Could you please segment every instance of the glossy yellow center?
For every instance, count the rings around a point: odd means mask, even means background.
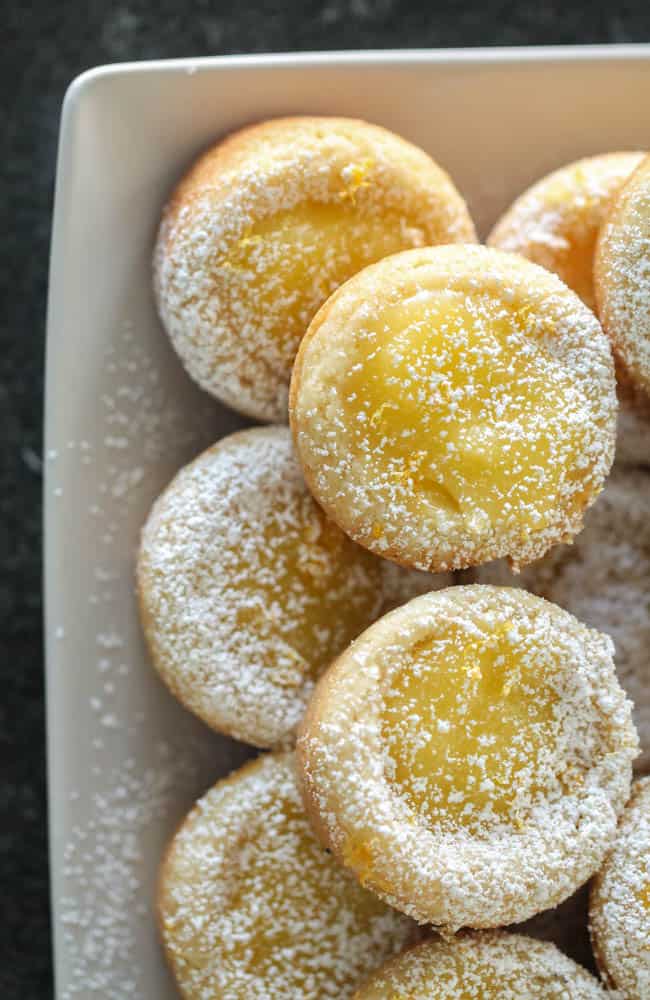
[[[338,286],[367,265],[398,251],[436,241],[430,225],[423,229],[422,219],[388,207],[379,207],[368,193],[371,189],[370,167],[366,161],[352,166],[328,202],[308,201],[254,223],[216,264],[233,279],[225,282],[224,305],[229,297],[233,317],[245,315],[257,317],[259,325],[285,359],[292,361],[299,342],[316,311]]]
[[[558,497],[578,475],[576,460],[583,451],[590,432],[579,387],[542,346],[542,336],[554,334],[524,303],[504,303],[484,293],[468,295],[441,290],[419,294],[384,309],[357,338],[344,386],[344,407],[359,456],[374,467],[374,475],[391,495],[411,512],[425,518],[451,520],[479,540],[498,522],[516,526],[523,535],[544,528],[557,509]],[[375,526],[376,538],[383,534],[380,521]]]
[[[279,822],[276,814],[271,828],[261,825],[255,831],[255,842],[250,842],[239,859],[241,863],[228,902],[228,911],[247,914],[246,924],[251,928],[245,945],[238,947],[235,941],[230,953],[234,962],[244,961],[264,978],[272,969],[281,948],[290,947],[295,950],[295,931],[291,921],[300,921],[314,913],[323,919],[322,932],[324,941],[329,931],[337,932],[337,917],[344,911],[351,933],[360,933],[373,915],[385,912],[385,904],[353,883],[352,879],[334,872],[331,857],[307,831],[303,814],[293,804],[286,804],[286,818]],[[309,973],[308,965],[301,969],[299,948],[291,958],[294,965],[292,979],[296,983]],[[277,914],[277,925],[268,919],[270,914]]]
[[[264,524],[249,524],[240,548],[224,556],[224,574],[228,587],[238,595],[235,628],[253,633],[256,640],[261,640],[255,654],[279,685],[288,687],[299,686],[306,677],[315,679],[342,650],[367,627],[376,615],[381,582],[378,562],[373,556],[350,541],[344,533],[328,519],[310,497],[304,496],[288,506],[270,511]]]
[[[557,679],[558,662],[550,653],[522,643],[512,622],[492,627],[469,628],[451,624],[411,648],[385,694],[383,713],[383,737],[388,755],[388,777],[427,825],[462,827],[474,831],[487,822],[504,820],[521,829],[532,801],[546,790],[548,767],[552,761],[557,739],[556,709],[558,704]]]
[[[247,825],[235,831],[222,865],[213,870],[201,862],[204,853],[209,862],[211,850],[207,830],[197,852],[186,859],[184,900],[196,917],[193,921],[183,905],[176,910],[172,902],[165,917],[166,939],[176,942],[182,976],[186,980],[191,969],[191,996],[250,1000],[254,996],[273,998],[324,995],[347,996],[371,970],[373,959],[378,963],[403,943],[407,930],[389,919],[386,905],[362,888],[333,861],[312,835],[300,804],[273,793],[260,799],[263,808],[259,816],[249,816]],[[345,949],[341,941],[342,927],[347,938],[359,941],[359,953],[341,962]]]

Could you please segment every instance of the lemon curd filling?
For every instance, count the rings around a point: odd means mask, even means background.
[[[369,168],[359,163],[328,202],[306,201],[253,223],[224,256],[217,258],[216,266],[232,273],[234,280],[223,292],[232,296],[230,307],[241,315],[257,316],[280,349],[291,350],[291,359],[308,323],[318,308],[337,286],[367,265],[397,251],[421,245],[434,239],[432,231],[425,232],[417,218],[404,212],[370,203],[361,195],[372,183],[366,179]]]
[[[504,820],[518,827],[523,825],[531,802],[547,791],[549,769],[552,765],[558,738],[558,706],[557,673],[561,662],[549,650],[541,651],[523,641],[516,625],[506,622],[493,629],[450,624],[410,648],[389,683],[383,701],[382,732],[387,754],[387,778],[427,825],[462,827],[474,832],[485,822]]]
[[[265,641],[259,644],[257,654],[276,682],[287,687],[299,686],[305,678],[315,679],[335,656],[370,623],[376,611],[380,586],[380,567],[373,556],[350,541],[344,533],[330,521],[310,498],[305,496],[302,503],[293,504],[290,510],[277,509],[268,524],[251,526],[255,534],[247,541],[255,550],[253,557],[247,545],[244,552],[234,550],[223,562],[230,588],[239,595],[236,628],[254,628],[257,637]]]
[[[506,305],[485,294],[469,296],[453,291],[424,292],[386,308],[358,334],[343,393],[347,427],[351,428],[353,447],[409,513],[427,516],[442,525],[449,518],[480,539],[495,523],[515,522],[524,532],[543,529],[557,508],[558,497],[580,475],[577,461],[590,437],[589,423],[581,391],[543,347],[540,340],[544,332],[524,303]],[[381,535],[381,524],[375,525],[375,535]]]
[[[329,933],[336,934],[341,911],[345,911],[348,933],[360,934],[372,918],[385,912],[385,904],[369,893],[360,891],[354,884],[331,878],[331,858],[307,832],[304,817],[296,803],[286,802],[282,804],[283,815],[279,815],[279,803],[270,826],[259,824],[251,839],[243,841],[237,861],[236,875],[221,914],[223,919],[231,912],[237,921],[250,928],[243,943],[234,936],[221,960],[236,971],[242,964],[254,970],[258,980],[272,982],[283,949],[291,949],[292,986],[306,982],[310,974],[308,954],[301,969],[301,950],[297,946],[291,916],[302,926],[306,915],[316,913],[321,924],[319,932],[323,938]],[[332,892],[340,895],[340,906],[333,905]],[[274,913],[281,917],[275,922],[268,917]]]
[[[345,875],[311,833],[296,790],[286,783],[291,779],[285,762],[278,758],[266,768],[263,785],[251,786],[249,777],[229,779],[231,790],[221,802],[207,795],[177,840],[163,877],[162,929],[184,996],[250,1000],[254,997],[347,996],[370,969],[401,948],[411,934],[407,920],[393,913],[376,897],[363,891],[351,877]]]

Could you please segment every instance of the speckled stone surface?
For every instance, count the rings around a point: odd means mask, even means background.
[[[0,133],[3,141],[0,225],[0,431],[2,447],[0,502],[0,602],[4,648],[1,658],[0,723],[0,996],[5,1000],[52,997],[46,833],[40,541],[41,438],[45,305],[52,191],[60,104],[67,84],[81,71],[101,62],[242,52],[361,48],[650,41],[650,8],[646,0],[523,3],[518,0],[475,0],[460,5],[456,0],[280,0],[225,2],[158,0],[157,4],[136,0],[70,0],[66,3],[6,1],[1,7],[5,42],[0,73]]]

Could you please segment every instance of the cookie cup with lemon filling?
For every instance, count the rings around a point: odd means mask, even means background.
[[[269,120],[239,130],[206,151],[190,168],[174,191],[163,213],[154,258],[154,283],[161,320],[187,371],[203,388],[237,410],[260,420],[285,421],[291,370],[298,344],[318,308],[341,283],[370,263],[404,248],[477,239],[464,201],[447,174],[424,151],[386,129],[355,119],[305,116]]]
[[[616,679],[610,638],[587,628],[562,609],[522,591],[488,586],[453,587],[420,597],[380,619],[343,653],[319,682],[299,732],[298,749],[302,787],[308,811],[321,838],[364,885],[418,921],[453,930],[463,927],[488,928],[521,921],[564,900],[600,867],[630,789],[632,761],[639,747],[629,705]]]
[[[217,783],[197,802],[170,842],[160,869],[158,904],[159,928],[167,957],[181,995],[188,1000],[211,998],[215,1000],[320,1000],[324,997],[349,998],[367,975],[416,937],[418,927],[356,884],[315,839],[303,811],[296,781],[293,754],[266,754]]]
[[[481,247],[446,246],[403,252],[363,270],[335,293],[315,317],[301,345],[292,376],[290,410],[292,428],[306,479],[318,502],[352,538],[378,554],[423,570],[442,571],[466,567],[501,555],[520,565],[539,557],[556,542],[570,540],[581,527],[583,513],[599,493],[613,459],[616,407],[615,381],[610,346],[593,313],[557,277],[518,256]]]
[[[605,1000],[607,993],[601,984],[583,968],[568,958],[553,945],[516,934],[483,932],[462,934],[450,939],[433,939],[407,951],[389,962],[370,979],[355,995],[354,1000],[568,1000]]]

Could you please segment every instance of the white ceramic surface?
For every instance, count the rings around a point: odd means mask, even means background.
[[[160,210],[171,185],[199,150],[229,129],[270,115],[310,113],[360,116],[393,129],[427,149],[450,173],[467,199],[482,234],[514,196],[541,174],[576,157],[607,150],[647,147],[650,94],[650,47],[420,52],[416,51],[213,59],[122,65],[90,71],[72,84],[64,104],[57,180],[48,325],[45,516],[47,674],[52,883],[58,998],[170,1000],[176,995],[160,954],[152,913],[156,868],[164,843],[196,795],[245,756],[246,749],[212,735],[174,703],[149,667],[139,631],[133,588],[133,561],[139,529],[151,502],[181,464],[214,439],[242,424],[238,417],[218,406],[188,382],[161,329],[151,300],[150,255]]]

